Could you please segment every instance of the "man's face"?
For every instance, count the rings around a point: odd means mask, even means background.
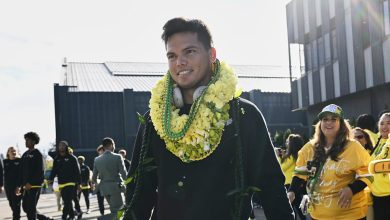
[[[60,142],[58,147],[59,153],[62,157],[63,156],[66,154],[66,148],[67,148],[65,144],[61,142]]]
[[[215,49],[206,50],[202,43],[198,39],[196,33],[187,32],[177,33],[169,38],[166,45],[167,55],[171,76],[181,89],[196,89],[198,86],[207,84],[211,78],[211,64],[215,59]]]
[[[34,147],[35,143],[35,141],[33,141],[33,140],[29,138],[25,138],[25,143],[26,147],[30,149]]]

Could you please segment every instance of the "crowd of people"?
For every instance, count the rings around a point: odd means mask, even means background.
[[[390,219],[390,179],[388,173],[369,173],[368,167],[371,161],[376,161],[390,158],[388,154],[390,145],[389,137],[390,129],[390,113],[385,111],[381,113],[377,123],[373,116],[366,114],[360,115],[357,120],[356,125],[353,129],[345,118],[341,107],[332,104],[325,107],[318,115],[318,122],[315,126],[314,136],[304,145],[303,140],[299,135],[291,134],[286,141],[286,149],[280,160],[282,169],[286,177],[286,187],[289,199],[297,216],[301,219],[306,219],[305,214],[314,219],[354,219],[381,220]],[[379,130],[376,130],[376,123]]]
[[[48,182],[56,196],[58,211],[62,211],[61,219],[65,220],[82,219],[83,213],[90,214],[90,193],[96,193],[100,212],[104,219],[113,219],[117,211],[121,208],[124,202],[123,195],[123,190],[121,190],[119,195],[114,195],[107,191],[118,187],[118,183],[122,184],[127,175],[127,170],[125,166],[125,160],[130,166],[130,161],[125,158],[126,150],[120,150],[121,154],[117,154],[112,152],[115,148],[115,142],[110,138],[106,138],[102,141],[102,145],[97,148],[97,154],[96,161],[100,161],[99,157],[108,152],[117,158],[117,166],[111,166],[113,161],[105,161],[96,163],[92,172],[88,165],[85,164],[85,157],[81,155],[77,157],[73,154],[73,150],[66,141],[60,141],[57,146],[55,151],[48,152],[53,159],[53,165],[48,179],[44,179],[44,160],[40,151],[34,147],[40,140],[39,135],[34,132],[29,132],[24,135],[28,150],[20,157],[18,151],[15,147],[9,147],[7,151],[6,157],[3,161],[3,166],[0,165],[0,194],[3,186],[12,212],[12,219],[16,220],[21,219],[21,206],[26,214],[28,220],[38,219],[41,220],[48,220],[53,218],[44,215],[37,210],[37,204],[45,182]],[[110,207],[111,212],[109,216],[104,216],[104,199],[105,197]],[[86,211],[82,213],[79,201],[81,197],[82,193],[85,199]],[[101,188],[108,184],[107,182],[115,181],[116,187],[106,186],[106,190]],[[99,166],[110,169],[106,174]],[[116,198],[117,205],[113,205],[113,195]],[[115,168],[111,167],[117,167],[121,168],[120,172],[116,172]],[[107,145],[107,139],[111,143],[108,147],[104,147]],[[115,175],[117,178],[110,178]]]

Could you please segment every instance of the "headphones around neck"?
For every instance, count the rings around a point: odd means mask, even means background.
[[[172,101],[176,108],[182,108],[184,105],[184,101],[183,96],[179,87],[175,86],[175,87],[173,90],[173,96]],[[193,96],[193,101],[194,101],[201,96],[202,92],[208,87],[206,86],[200,86],[194,91]]]

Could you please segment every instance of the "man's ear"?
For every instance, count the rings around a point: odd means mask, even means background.
[[[213,47],[211,47],[209,51],[210,57],[211,64],[212,62],[213,64],[216,60],[216,49]]]

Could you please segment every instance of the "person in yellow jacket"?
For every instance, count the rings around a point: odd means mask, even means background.
[[[366,150],[369,154],[372,153],[373,149],[373,143],[371,138],[368,132],[365,130],[359,127],[355,127],[353,130],[353,135],[355,140],[359,142]],[[372,199],[371,191],[369,187],[365,187],[364,191],[367,197],[367,203],[368,209],[366,219],[369,220],[374,220],[373,200]]]
[[[365,219],[367,210],[367,199],[363,191],[366,186],[371,184],[370,175],[368,172],[368,165],[370,157],[366,150],[356,141],[352,139],[349,123],[343,117],[343,112],[340,106],[332,104],[323,108],[318,117],[319,121],[315,127],[315,133],[313,137],[299,152],[293,179],[288,194],[290,201],[294,200],[296,187],[307,181],[307,189],[309,201],[308,210],[312,219],[326,220],[349,219]]]
[[[371,191],[373,196],[373,200],[374,214],[375,220],[390,219],[390,185],[389,174],[383,173],[379,174],[374,174],[374,181],[371,187]],[[390,113],[384,113],[380,118],[378,124],[380,135],[380,140],[376,145],[371,155],[371,159],[374,160],[389,159],[390,145],[386,145],[390,131]]]
[[[286,189],[289,189],[291,183],[294,170],[298,156],[298,151],[303,147],[304,143],[304,141],[302,137],[298,134],[290,134],[286,140],[285,145],[286,143],[286,153],[281,157],[280,161],[282,170],[285,176],[285,185]],[[301,189],[297,191],[296,198],[291,204],[293,208],[296,215],[297,217],[298,215],[300,219],[305,219],[305,217],[301,210],[299,208],[300,203],[303,194],[304,188],[302,187]]]

